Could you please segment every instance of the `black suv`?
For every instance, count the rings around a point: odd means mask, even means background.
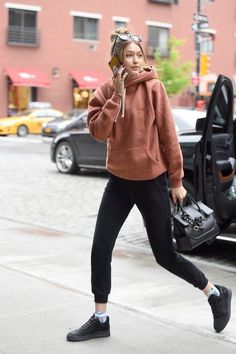
[[[179,140],[184,159],[184,168],[185,174],[184,185],[188,192],[198,200],[202,201],[214,210],[220,227],[222,232],[218,238],[226,240],[236,241],[236,178],[235,174],[236,168],[235,158],[236,154],[236,121],[233,121],[233,89],[231,80],[223,75],[219,75],[213,91],[205,118],[201,118],[196,121],[196,130],[191,133],[184,133],[179,135]],[[81,168],[85,168],[105,170],[106,144],[95,141],[90,135],[87,128],[85,128],[75,131],[70,131],[57,135],[53,140],[51,146],[51,160],[56,163],[59,172],[66,173],[75,173]]]

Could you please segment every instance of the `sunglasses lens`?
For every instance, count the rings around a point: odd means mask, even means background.
[[[133,40],[137,42],[141,42],[142,41],[142,37],[140,35],[124,34],[118,34],[117,36],[122,40],[124,41]]]
[[[141,36],[137,35],[132,35],[131,37],[137,42],[141,42],[142,40]]]

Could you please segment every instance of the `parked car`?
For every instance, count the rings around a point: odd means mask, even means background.
[[[206,111],[200,111],[192,109],[182,108],[172,108],[172,111],[173,117],[175,121],[176,127],[176,131],[178,135],[190,135],[197,134],[196,129],[195,130],[196,126],[197,119],[206,117]]]
[[[206,204],[214,210],[219,224],[222,230],[226,229],[228,225],[236,222],[236,181],[235,172],[236,166],[235,162],[236,144],[236,120],[233,121],[233,90],[231,80],[220,74],[214,89],[209,104],[207,112],[195,111],[189,110],[189,120],[190,126],[184,126],[180,129],[178,126],[178,118],[173,109],[173,114],[176,124],[176,128],[184,159],[184,169],[185,173],[184,184],[188,192],[198,200],[202,200]],[[65,132],[58,135],[53,139],[51,146],[51,160],[56,163],[58,171],[62,173],[74,173],[83,168],[105,170],[106,143],[101,143],[94,140],[89,133],[88,127],[78,130]],[[230,234],[230,236],[224,237],[236,241],[236,234]],[[195,117],[191,118],[193,111]]]
[[[85,125],[81,125],[81,127],[75,131],[69,130],[67,132],[59,134],[52,142],[51,149],[52,161],[55,162],[59,172],[68,173],[68,174],[77,172],[81,168],[88,168],[101,170],[105,170],[106,150],[106,143],[102,143],[98,142],[91,137],[87,125],[87,109],[82,115],[83,119],[86,117]],[[203,118],[207,115],[205,111],[197,111],[189,109],[177,108],[173,108],[172,111],[175,122],[176,130],[178,135],[196,134],[195,126],[198,118]]]
[[[77,129],[86,127],[87,123],[87,110],[77,109],[75,109],[60,117],[48,122],[43,123],[42,128],[42,133],[41,131],[42,136],[47,137],[53,137],[58,133],[72,129]]]
[[[43,123],[54,119],[63,115],[63,112],[50,108],[41,108],[37,109],[28,109],[19,113],[14,116],[4,118],[0,118],[0,135],[5,136],[11,134],[16,134],[21,137],[25,136],[28,134],[41,134],[42,126]]]

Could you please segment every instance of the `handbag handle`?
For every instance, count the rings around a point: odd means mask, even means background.
[[[204,216],[205,216],[205,213],[204,212],[200,207],[193,197],[191,197],[191,195],[187,193],[186,196],[186,198],[190,200],[191,202],[195,204],[199,212]],[[184,212],[184,211],[181,205],[180,205],[179,201],[177,201],[177,205],[179,209],[183,212]]]

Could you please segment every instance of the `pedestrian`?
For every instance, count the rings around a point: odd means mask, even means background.
[[[225,327],[230,319],[231,307],[231,290],[219,285],[213,285],[195,265],[176,252],[172,244],[171,217],[168,188],[168,179],[171,190],[171,196],[174,204],[178,201],[182,204],[187,192],[182,185],[183,171],[183,160],[171,112],[170,105],[163,83],[159,81],[153,68],[146,66],[145,58],[141,43],[141,36],[132,34],[125,28],[119,28],[111,36],[111,52],[112,58],[118,60],[115,73],[111,79],[96,89],[91,98],[89,103],[88,124],[91,135],[98,141],[107,141],[107,160],[106,164],[109,175],[108,182],[103,195],[97,218],[91,254],[91,281],[95,304],[95,311],[91,318],[81,327],[68,333],[67,341],[81,341],[93,338],[110,336],[110,326],[107,311],[108,296],[111,289],[111,261],[113,248],[119,232],[133,206],[137,206],[144,220],[151,248],[157,263],[166,269],[204,292],[207,296],[213,315],[214,328],[216,332],[221,332]]]

